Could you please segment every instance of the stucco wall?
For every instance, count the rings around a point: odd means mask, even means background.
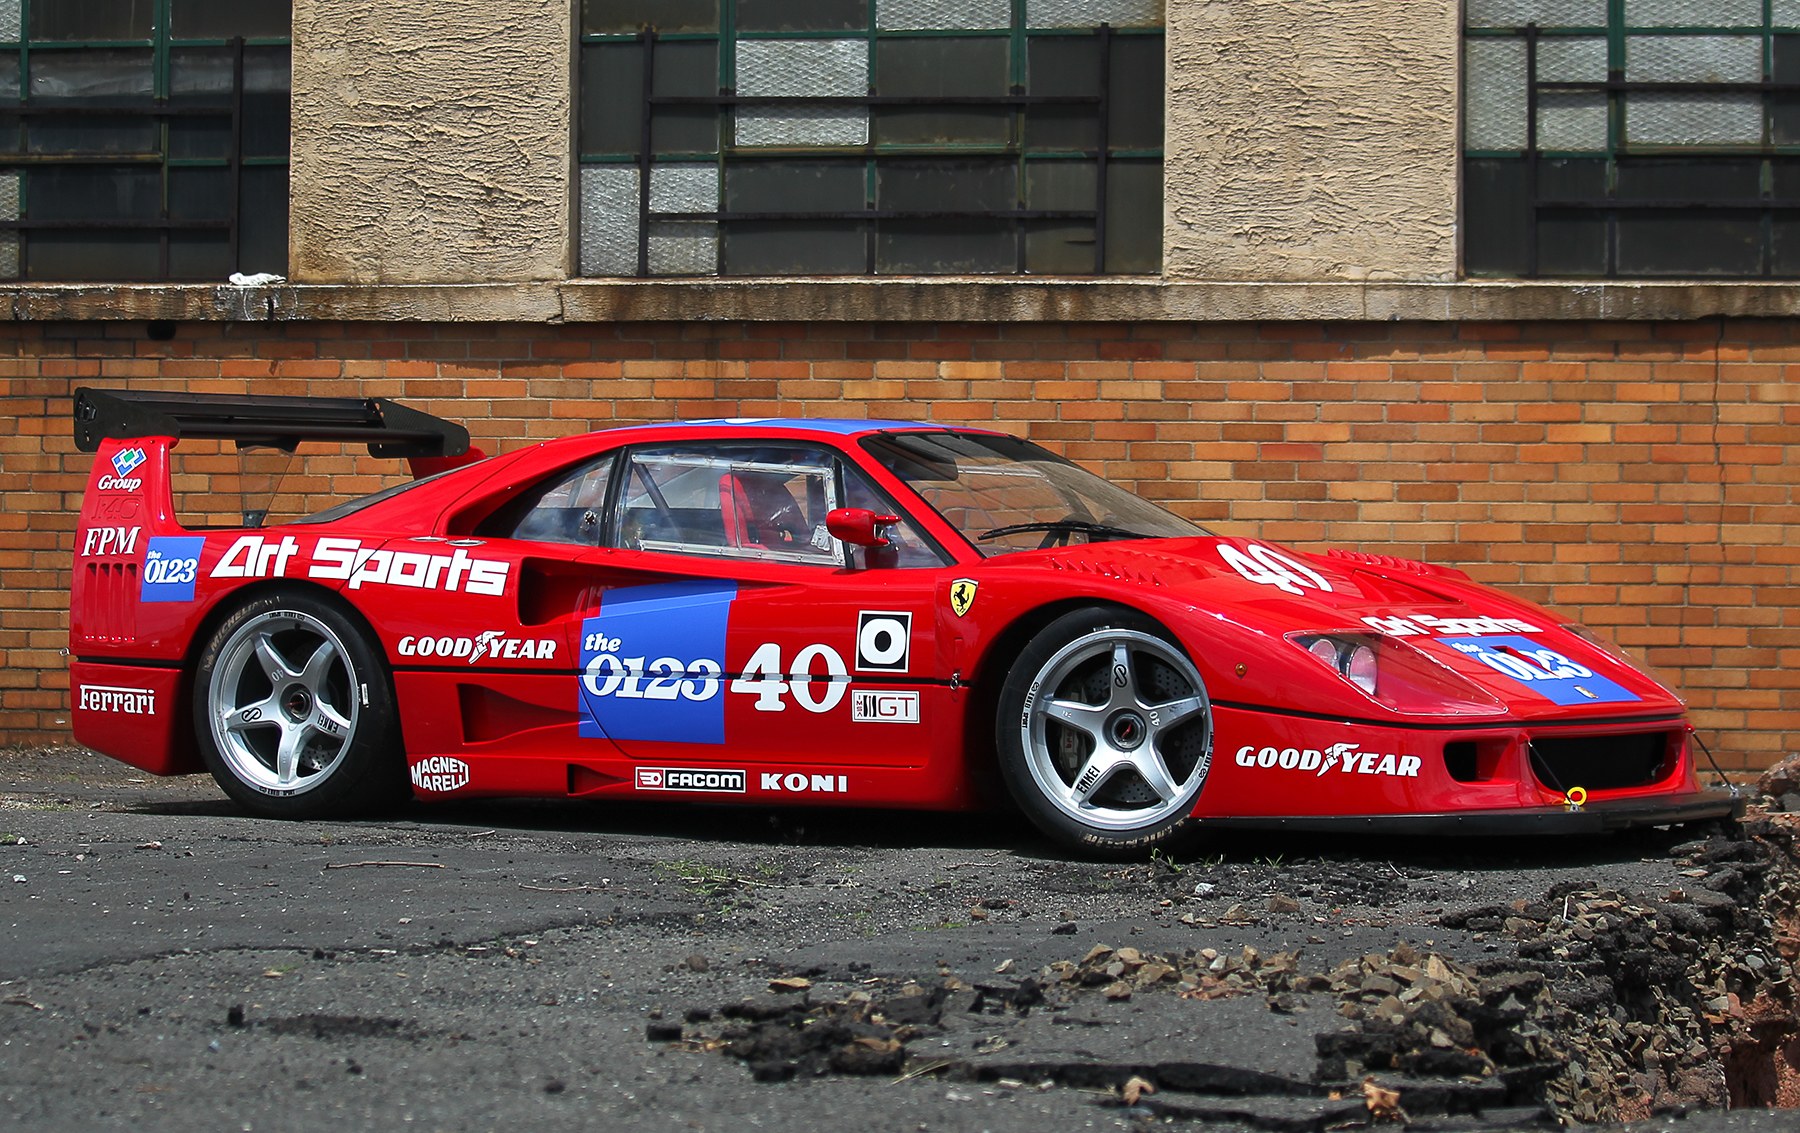
[[[290,273],[297,281],[365,283],[481,282],[559,279],[569,275],[571,218],[571,4],[566,0],[462,0],[453,3],[371,5],[365,0],[294,0]]]
[[[1177,0],[1168,4],[1168,94],[1166,155],[1165,273],[1168,279],[1269,280],[1451,279],[1456,272],[1456,206],[1458,3],[1454,0]]]

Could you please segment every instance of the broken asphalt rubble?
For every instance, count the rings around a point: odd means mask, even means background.
[[[1505,1129],[1630,1120],[1697,1107],[1800,1105],[1800,1074],[1789,1055],[1800,1048],[1793,963],[1800,957],[1800,888],[1793,819],[1773,815],[1718,829],[1673,849],[1685,885],[1657,894],[1619,892],[1600,881],[1558,883],[1539,898],[1444,912],[1438,924],[1504,946],[1473,962],[1407,944],[1326,966],[1309,962],[1306,949],[1152,952],[1100,944],[1025,976],[970,983],[942,969],[933,977],[893,978],[818,971],[772,980],[766,997],[687,1012],[687,1026],[653,1025],[649,1037],[729,1054],[763,1082],[830,1075],[939,1076],[1017,1090],[1069,1087],[1102,1091],[1101,1101],[1143,1114],[1272,1130],[1324,1129],[1403,1120],[1422,1128],[1443,1119],[1460,1129]],[[1131,1058],[1095,1057],[1081,1041],[1085,1028],[1110,1025],[1098,1012],[1124,1000],[1137,1010],[1128,1024],[1140,1033]],[[1219,922],[1253,923],[1256,912],[1236,903]],[[1294,912],[1293,899],[1276,894],[1268,911]],[[821,994],[827,982],[853,986],[842,996]],[[1786,792],[1800,800],[1800,766]],[[1229,1020],[1229,1043],[1213,1041]]]

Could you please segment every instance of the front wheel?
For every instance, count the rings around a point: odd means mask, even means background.
[[[400,757],[393,698],[384,667],[365,630],[335,603],[309,593],[276,591],[253,598],[227,617],[210,638],[199,659],[194,692],[194,717],[202,759],[224,791],[245,809],[261,816],[300,819],[338,817],[394,804],[405,793],[404,762]]]
[[[1182,649],[1152,620],[1127,610],[1095,607],[1072,612],[1051,623],[1028,644],[1006,679],[1000,696],[997,742],[1001,772],[1016,803],[1041,830],[1060,843],[1097,856],[1122,858],[1142,855],[1183,833],[1211,765],[1212,711],[1203,680]]]

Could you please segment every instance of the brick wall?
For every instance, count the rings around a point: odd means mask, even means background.
[[[66,739],[66,593],[73,524],[90,459],[73,452],[68,419],[70,389],[84,383],[239,392],[388,395],[464,422],[489,450],[608,424],[689,416],[832,413],[994,424],[1027,435],[1223,533],[1261,535],[1306,548],[1344,545],[1449,564],[1577,616],[1651,661],[1688,696],[1704,736],[1728,770],[1757,769],[1800,745],[1800,322],[1718,320],[1676,323],[1006,324],[475,324],[181,323],[172,341],[150,341],[142,323],[10,324],[0,328],[0,401],[18,426],[0,438],[0,566],[0,743]],[[368,461],[330,454],[287,482],[289,507],[305,504],[295,493],[366,492],[384,481]],[[183,489],[233,488],[238,461],[187,446]]]

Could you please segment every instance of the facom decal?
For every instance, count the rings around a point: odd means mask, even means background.
[[[79,685],[77,705],[82,710],[112,714],[139,715],[156,715],[155,690],[131,687],[88,685]]]
[[[141,478],[129,478],[129,473],[144,463],[147,458],[144,450],[140,446],[117,451],[110,460],[114,475],[100,477],[96,484],[100,490],[138,491],[142,484]]]
[[[454,757],[435,756],[422,759],[412,764],[410,770],[411,781],[416,789],[437,793],[452,792],[468,785],[471,779],[469,764]]]
[[[705,580],[613,589],[604,594],[599,614],[583,620],[578,691],[578,734],[585,737],[715,744],[724,744],[723,662],[730,608],[736,596],[736,585]]]
[[[974,579],[960,578],[953,581],[948,595],[953,613],[959,617],[965,616],[972,607],[979,585]]]
[[[904,674],[908,671],[911,639],[912,613],[903,611],[862,611],[858,614],[856,670],[860,672],[883,672]]]
[[[1514,681],[1528,691],[1560,705],[1638,702],[1641,698],[1614,682],[1530,638],[1514,635],[1488,635],[1438,639],[1445,645],[1477,660]]]
[[[843,775],[761,772],[759,784],[761,791],[785,793],[822,793],[847,794],[847,776]]]
[[[915,724],[919,722],[920,695],[916,691],[858,690],[852,693],[852,720],[858,722],[904,723]]]
[[[473,666],[485,658],[497,660],[526,659],[544,660],[554,658],[559,644],[552,638],[525,638],[508,636],[502,631],[489,630],[474,638],[424,635],[402,637],[397,644],[395,652],[404,657],[460,659]]]
[[[345,582],[351,591],[372,584],[497,596],[504,595],[511,564],[505,561],[473,558],[460,548],[447,555],[415,551],[364,548],[360,539],[321,537],[313,543],[305,577]],[[290,577],[290,564],[301,548],[294,536],[282,536],[278,542],[262,536],[243,536],[236,540],[213,567],[211,578],[267,578]]]
[[[1239,767],[1309,772],[1320,778],[1335,769],[1344,774],[1417,778],[1422,764],[1421,756],[1362,751],[1356,742],[1340,742],[1321,749],[1245,745],[1236,752],[1235,762]]]
[[[87,528],[84,534],[81,555],[88,557],[102,557],[128,555],[135,553],[141,527],[105,526]]]
[[[635,786],[637,790],[744,794],[747,789],[747,773],[740,769],[721,769],[641,767],[636,769]]]
[[[194,598],[199,562],[206,542],[203,536],[154,536],[149,539],[141,574],[140,601],[146,603],[171,602],[191,602]]]
[[[1541,632],[1540,627],[1518,619],[1488,617],[1484,616],[1441,618],[1430,615],[1413,613],[1402,616],[1369,616],[1362,619],[1365,625],[1380,632],[1397,637],[1426,635],[1467,636]]]

